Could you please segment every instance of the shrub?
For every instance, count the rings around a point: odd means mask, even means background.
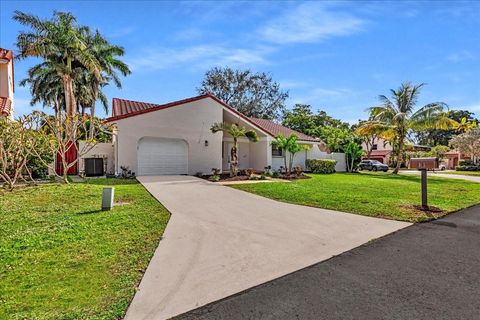
[[[220,180],[220,176],[218,175],[213,175],[209,177],[208,180],[212,182],[218,182]]]
[[[472,160],[468,160],[469,159],[465,160],[460,160],[459,162],[459,166],[475,166],[475,164]]]
[[[480,166],[472,165],[460,165],[456,167],[456,171],[480,171]]]
[[[328,159],[308,159],[307,161],[307,165],[313,173],[321,173],[326,174],[335,172],[335,166],[337,162],[336,160]]]

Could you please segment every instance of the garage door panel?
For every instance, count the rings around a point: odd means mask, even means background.
[[[180,174],[188,174],[188,145],[184,140],[178,139],[154,138],[143,138],[139,141],[138,154],[138,175],[157,175]]]

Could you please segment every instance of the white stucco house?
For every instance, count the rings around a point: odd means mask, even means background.
[[[327,154],[322,151],[323,145],[320,140],[297,132],[268,120],[248,118],[212,95],[207,94],[165,104],[154,104],[114,98],[112,105],[112,116],[104,120],[115,125],[115,131],[113,147],[114,169],[116,174],[121,172],[120,166],[127,167],[138,175],[195,174],[199,173],[210,174],[213,167],[228,171],[232,138],[222,132],[213,133],[209,130],[214,123],[225,122],[237,124],[256,131],[260,140],[254,144],[246,139],[239,139],[239,149],[238,153],[240,169],[251,168],[262,172],[268,166],[278,170],[283,164],[283,153],[271,144],[277,134],[287,136],[291,133],[297,133],[300,143],[312,145],[310,150],[296,155],[294,165],[305,168],[306,158],[338,158],[337,171],[344,171],[344,155]]]

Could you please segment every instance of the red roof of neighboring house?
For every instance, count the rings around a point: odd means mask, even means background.
[[[0,59],[5,59],[9,61],[11,61],[13,58],[13,54],[12,50],[4,49],[5,48],[0,48]]]
[[[5,97],[0,97],[0,114],[4,116],[9,116],[11,112],[11,108],[12,102],[9,98]]]
[[[370,157],[371,156],[385,156],[391,153],[393,151],[391,150],[375,150],[371,151]]]
[[[321,141],[317,138],[312,137],[296,131],[274,122],[270,120],[265,119],[253,118],[249,118],[251,121],[274,137],[280,135],[287,137],[292,134],[296,134],[299,140],[307,141],[317,142]]]
[[[280,134],[287,136],[291,133],[296,133],[300,140],[305,141],[320,142],[320,140],[295,131],[268,120],[252,118],[247,117],[238,111],[214,96],[208,93],[203,95],[176,101],[162,105],[128,100],[123,99],[113,98],[112,105],[112,117],[105,119],[106,122],[110,122],[146,113],[160,110],[196,101],[207,98],[211,98],[222,105],[229,110],[248,122],[259,128],[272,136]]]

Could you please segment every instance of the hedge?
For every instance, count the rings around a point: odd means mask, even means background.
[[[333,173],[335,172],[335,166],[337,162],[336,160],[328,159],[308,159],[307,161],[307,165],[312,172],[315,173],[320,173],[324,174]]]
[[[460,165],[456,167],[456,171],[480,171],[480,166],[472,165]]]

